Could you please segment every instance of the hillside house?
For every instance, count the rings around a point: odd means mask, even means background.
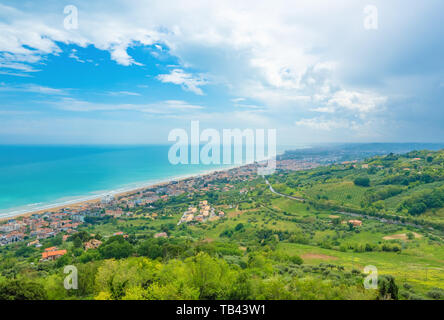
[[[84,246],[85,250],[93,249],[97,249],[102,243],[102,241],[96,239],[92,239],[89,241],[84,243]]]
[[[57,248],[55,247],[51,247],[56,249],[54,250],[48,251],[46,250],[50,249],[52,248],[47,248],[43,253],[42,251],[42,258],[39,260],[42,261],[50,261],[55,260],[59,258],[67,253],[67,250],[57,250]]]

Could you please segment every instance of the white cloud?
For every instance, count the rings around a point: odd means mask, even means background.
[[[67,97],[57,101],[45,102],[45,103],[53,106],[56,108],[68,111],[79,112],[88,112],[99,111],[103,112],[118,111],[132,111],[155,115],[166,115],[188,113],[203,109],[205,107],[198,105],[188,104],[187,102],[179,100],[169,100],[146,104],[123,104],[99,103],[75,99]]]
[[[198,95],[203,95],[203,91],[199,87],[204,85],[208,83],[202,75],[195,76],[189,73],[185,73],[182,69],[174,69],[168,74],[161,74],[157,76],[160,81],[166,83],[172,83],[177,85],[181,85],[184,90],[190,91]]]
[[[350,110],[365,113],[373,111],[386,102],[388,98],[373,93],[342,90],[339,91],[334,93],[334,94],[328,101],[327,105],[341,107]]]
[[[127,91],[112,91],[108,92],[110,95],[115,96],[141,96],[141,94],[135,92]]]
[[[345,128],[353,128],[355,125],[355,123],[350,123],[349,121],[342,119],[334,119],[312,118],[306,118],[296,121],[295,124],[296,126],[305,127],[312,129],[321,130],[332,131],[330,130]]]
[[[316,107],[318,108],[314,108],[310,109],[310,111],[322,113],[333,113],[335,112],[334,108],[330,107]]]
[[[75,60],[80,63],[85,63],[85,61],[81,59],[77,56],[77,51],[76,49],[72,49],[70,55],[69,53],[69,57]]]
[[[3,91],[29,92],[41,94],[52,95],[63,95],[67,94],[67,90],[65,89],[60,89],[48,87],[43,86],[34,84],[16,85],[12,86],[4,84],[3,83],[1,87],[0,85],[0,92]]]

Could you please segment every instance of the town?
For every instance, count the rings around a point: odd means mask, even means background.
[[[196,194],[204,196],[207,191],[218,191],[227,192],[233,189],[232,181],[251,181],[256,178],[257,174],[258,163],[254,163],[227,170],[223,170],[169,182],[118,195],[107,195],[96,201],[91,201],[67,207],[55,209],[20,217],[8,219],[0,223],[0,246],[21,241],[29,241],[28,245],[40,247],[41,240],[57,236],[62,232],[64,241],[71,235],[77,232],[78,227],[84,223],[85,218],[110,216],[112,218],[119,218],[123,216],[132,217],[135,213],[135,209],[146,206],[151,207],[158,201],[165,201],[172,197],[186,193],[190,196]],[[191,205],[183,214],[177,224],[186,223],[196,223],[216,220],[224,217],[225,213],[221,210],[217,211],[205,200],[201,200],[198,207]],[[286,171],[311,169],[320,165],[316,162],[302,160],[282,159],[277,162],[277,169]],[[154,219],[158,217],[158,213],[154,212],[148,217]],[[241,189],[239,193],[244,193],[249,190]]]
[[[134,216],[135,209],[146,206],[153,208],[154,203],[158,201],[165,201],[172,197],[186,193],[190,196],[196,194],[204,196],[207,191],[219,191],[226,192],[233,189],[232,181],[252,181],[256,176],[258,164],[257,163],[188,178],[172,181],[155,186],[119,195],[107,195],[97,201],[92,201],[66,207],[5,220],[0,225],[0,246],[21,241],[30,241],[27,245],[39,247],[40,241],[62,233],[64,241],[72,234],[76,233],[79,226],[83,224],[86,218],[109,216],[113,218],[119,218],[123,216]],[[198,208],[191,205],[178,222],[178,225],[185,222],[190,223],[195,223],[214,220],[224,217],[224,212],[215,210],[206,200],[201,200]],[[278,162],[278,168],[292,170],[301,170],[316,167],[316,163],[301,161],[283,160]],[[158,216],[154,211],[148,218],[154,219]],[[240,190],[241,194],[247,190]]]

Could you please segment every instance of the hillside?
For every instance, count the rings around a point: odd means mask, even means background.
[[[266,178],[278,194],[271,191],[264,178],[253,174],[230,179],[218,178],[210,182],[203,179],[197,181],[193,191],[130,207],[118,201],[113,205],[113,212],[120,210],[125,213],[116,217],[102,213],[87,218],[75,233],[59,235],[39,241],[41,246],[28,245],[34,238],[0,247],[0,299],[23,297],[30,299],[320,299],[444,299],[444,280],[443,211],[444,151],[413,151],[403,155],[376,156],[360,162],[348,162],[299,171],[281,170]],[[201,204],[204,199],[217,214],[210,218],[177,224],[185,213]],[[78,290],[65,290],[63,268],[73,264],[78,270]],[[365,266],[377,267],[379,289],[364,289]],[[53,261],[40,261],[45,248],[55,246],[68,252]],[[290,199],[283,195],[297,196],[306,200]],[[85,248],[87,243],[97,243],[97,247]]]

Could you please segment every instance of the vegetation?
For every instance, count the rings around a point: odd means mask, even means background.
[[[59,237],[42,240],[42,247],[38,248],[18,242],[0,248],[0,299],[444,299],[444,248],[443,243],[444,219],[444,152],[417,151],[402,155],[377,156],[356,164],[336,164],[303,171],[279,171],[267,178],[276,191],[306,199],[300,201],[273,194],[261,176],[251,180],[230,181],[234,188],[228,191],[213,191],[184,194],[149,205],[123,209],[133,214],[118,218],[102,217],[88,218],[75,234],[64,241]],[[225,217],[203,223],[176,224],[189,205],[205,199],[217,209],[226,212]],[[364,289],[364,268],[369,265],[377,266],[378,274],[378,290]],[[78,271],[78,289],[64,289],[64,267],[74,265]],[[43,249],[55,245],[68,253],[54,261],[40,261]],[[85,250],[84,243],[92,239],[102,240],[102,244],[96,249]],[[153,237],[158,232],[167,232],[167,237]],[[119,230],[125,235],[113,236]],[[221,187],[228,182],[220,180]]]

